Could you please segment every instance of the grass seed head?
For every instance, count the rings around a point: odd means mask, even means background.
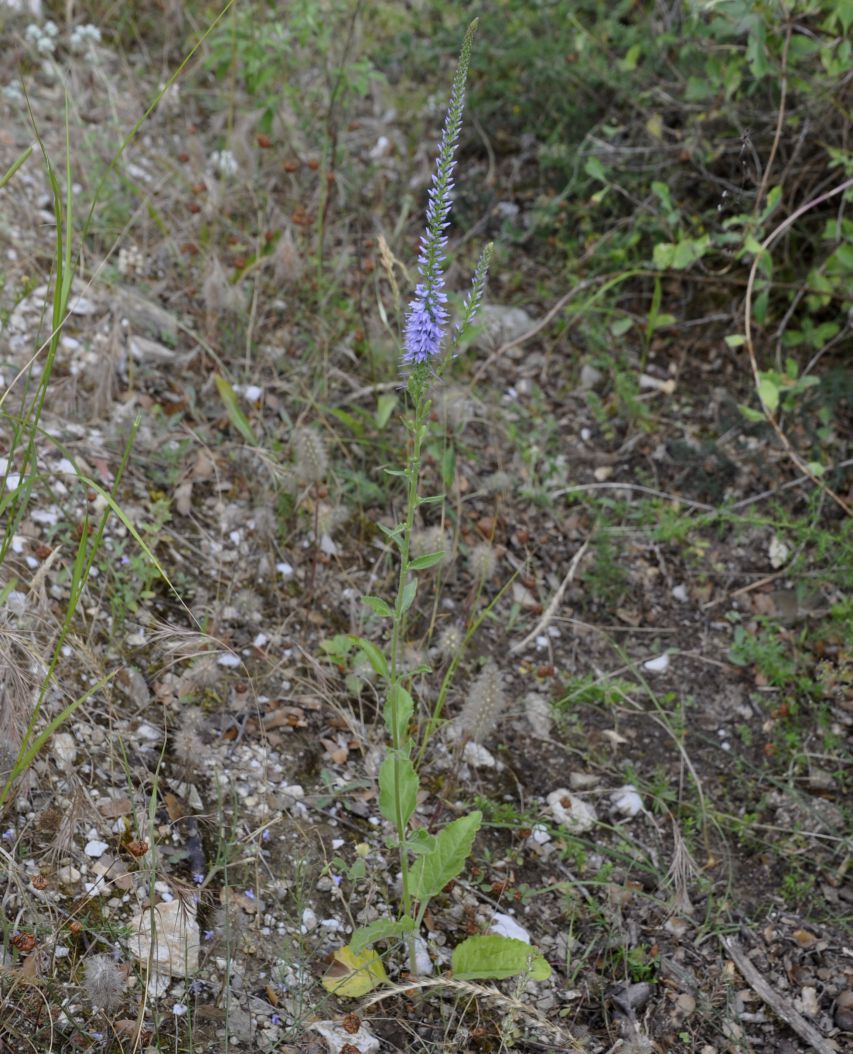
[[[497,566],[497,557],[493,547],[484,542],[476,545],[471,549],[468,558],[469,569],[474,578],[482,583],[494,577]]]
[[[490,661],[484,668],[471,687],[467,701],[459,716],[457,725],[460,738],[481,744],[495,728],[506,705],[506,699],[500,671],[495,662]]]
[[[438,645],[438,649],[441,654],[448,658],[454,658],[461,650],[464,640],[464,634],[461,628],[455,624],[449,624],[444,629],[439,638]]]
[[[305,427],[301,427],[294,430],[292,441],[294,456],[294,468],[301,479],[309,483],[321,482],[325,477],[328,467],[328,458],[325,443],[321,435],[313,429]]]

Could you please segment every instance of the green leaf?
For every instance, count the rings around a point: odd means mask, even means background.
[[[385,726],[393,743],[401,743],[406,740],[410,721],[414,712],[414,702],[408,691],[400,685],[393,685],[389,690],[384,710]]]
[[[776,383],[770,377],[762,376],[758,386],[758,393],[762,403],[770,412],[774,412],[778,408],[779,402],[779,389]]]
[[[401,539],[404,532],[404,526],[398,525],[393,528],[389,528],[381,523],[377,523],[376,525],[383,534],[399,548],[401,543]]]
[[[584,170],[586,174],[599,181],[606,184],[608,181],[603,166],[597,157],[589,157],[585,163]]]
[[[394,613],[393,610],[385,600],[376,596],[368,595],[362,597],[362,602],[367,606],[375,613],[381,617],[392,618]]]
[[[377,427],[381,430],[385,427],[397,403],[398,399],[396,394],[386,394],[381,395],[377,401],[377,406],[375,416]]]
[[[404,848],[416,856],[424,855],[434,851],[436,843],[436,837],[432,835],[424,828],[417,828],[405,839]]]
[[[710,237],[706,235],[697,240],[687,239],[680,241],[675,245],[671,267],[677,270],[683,270],[689,267],[703,256],[710,246]]]
[[[436,551],[416,558],[409,563],[407,570],[414,571],[427,569],[441,562],[445,555],[444,551]]]
[[[618,337],[623,335],[631,329],[634,323],[632,319],[628,316],[624,316],[617,319],[610,325],[610,330],[613,335]]]
[[[384,655],[377,645],[370,641],[360,637],[352,636],[352,640],[366,656],[375,673],[387,679],[389,673],[386,659]]]
[[[415,923],[413,919],[407,916],[396,920],[388,919],[378,919],[366,926],[358,929],[353,932],[349,945],[356,956],[379,940],[392,940],[414,930]]]
[[[4,187],[13,177],[18,170],[27,160],[34,149],[34,145],[30,145],[24,150],[0,178],[0,189]]]
[[[380,766],[379,777],[379,806],[381,815],[387,820],[399,827],[407,824],[417,806],[417,795],[419,788],[419,781],[410,757],[392,749],[387,755]],[[399,796],[399,818],[398,815],[398,794]],[[396,782],[399,776],[399,788]]]
[[[422,497],[418,497],[418,505],[427,505],[440,503],[446,499],[444,494],[430,496]]]
[[[400,614],[405,613],[411,606],[415,598],[417,591],[418,583],[417,579],[411,578],[405,583],[400,600]]]
[[[228,381],[218,374],[214,374],[214,381],[228,417],[232,424],[248,443],[254,446],[258,446],[258,440],[248,420],[239,405],[236,393]]]
[[[656,269],[665,270],[671,268],[675,250],[675,246],[671,243],[664,242],[655,244],[653,252],[653,263]]]
[[[724,338],[728,347],[733,348],[742,347],[745,343],[745,337],[741,334],[731,334]]]
[[[766,418],[763,413],[752,408],[742,404],[738,404],[738,408],[744,418],[748,421],[755,423],[765,422]]]
[[[426,901],[441,891],[445,885],[460,874],[471,851],[475,837],[482,821],[482,812],[475,811],[448,824],[436,837],[436,844],[433,852],[418,858],[411,872],[411,894],[417,900]]]
[[[469,937],[456,947],[452,953],[451,966],[455,978],[460,980],[491,979],[499,980],[526,974],[533,981],[544,981],[551,976],[551,967],[541,954],[524,941],[494,934]]]

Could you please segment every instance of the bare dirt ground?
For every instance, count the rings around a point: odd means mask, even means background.
[[[39,717],[39,727],[94,687],[15,784],[2,816],[0,1051],[292,1051],[358,1049],[452,1051],[844,1051],[853,1029],[848,739],[850,730],[849,537],[838,509],[799,477],[767,428],[743,421],[736,404],[750,401],[749,371],[709,326],[658,334],[645,351],[625,349],[633,395],[620,397],[620,378],[597,367],[578,319],[537,326],[562,293],[538,295],[517,254],[504,255],[492,281],[486,327],[436,394],[423,491],[449,495],[419,527],[445,533],[452,558],[422,579],[409,656],[445,670],[452,631],[504,590],[465,652],[450,699],[452,717],[485,659],[498,662],[510,702],[494,734],[460,759],[440,732],[425,757],[419,819],[426,826],[476,805],[485,823],[465,875],[434,902],[425,921],[430,977],[446,974],[452,946],[509,915],[553,966],[548,982],[397,990],[370,1006],[328,996],[319,979],[353,927],[394,911],[396,867],[376,805],[376,775],[385,736],[369,669],[347,663],[328,643],[341,634],[381,635],[360,595],[389,595],[397,572],[379,524],[394,523],[403,499],[385,470],[403,458],[393,290],[379,256],[379,234],[410,270],[431,146],[407,154],[405,122],[386,87],[374,87],[339,131],[348,163],[330,174],[311,135],[285,115],[264,132],[251,109],[213,110],[211,74],[195,73],[167,94],[108,176],[91,218],[46,402],[31,493],[3,566],[1,772],[11,772],[65,615],[74,556],[107,507],[101,492],[113,488],[135,420],[139,424],[91,572]],[[78,233],[102,167],[164,79],[149,54],[136,61],[103,44],[79,55],[62,45],[52,76],[29,61],[28,102],[47,154],[62,173],[66,88]],[[0,194],[3,320],[0,361],[10,417],[25,407],[31,357],[49,333],[54,223],[48,183],[37,151]],[[464,198],[475,242],[498,226],[504,192],[526,207],[513,158],[491,159],[473,138],[460,167],[460,182],[493,189]],[[9,90],[0,101],[0,171],[33,139],[21,98]],[[176,969],[157,975],[142,936],[153,905],[168,906]],[[323,438],[323,478],[306,481],[293,440],[300,427]],[[493,572],[478,590],[470,555],[486,542],[495,556]],[[1,24],[4,53],[21,50],[21,23]],[[7,475],[14,472],[8,418],[0,434]],[[434,681],[422,675],[415,685],[424,708],[434,699]],[[580,801],[596,813],[589,830],[572,820]],[[227,377],[239,411],[229,411],[215,377]],[[401,958],[388,957],[392,982],[407,981]],[[328,1042],[312,1025],[320,1020],[340,1028]]]

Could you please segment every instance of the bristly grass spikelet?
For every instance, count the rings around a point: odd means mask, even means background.
[[[456,721],[456,730],[458,738],[463,741],[472,741],[481,745],[496,726],[506,705],[506,697],[503,686],[501,673],[495,661],[490,661],[481,672],[470,689],[467,701]]]
[[[313,429],[306,427],[301,427],[294,430],[292,441],[294,456],[294,469],[301,480],[308,483],[314,483],[322,481],[325,477],[328,467],[328,458],[324,441],[321,435]]]
[[[497,558],[494,548],[486,542],[475,545],[471,550],[468,557],[468,566],[471,574],[478,582],[485,582],[494,576],[497,566]]]

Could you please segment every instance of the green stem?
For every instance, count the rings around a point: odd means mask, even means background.
[[[405,589],[411,573],[408,568],[411,538],[417,506],[423,427],[429,404],[419,390],[415,397],[414,412],[410,427],[412,439],[406,466],[407,493],[405,526],[400,541],[400,567],[392,630],[389,699],[392,707],[396,709],[398,705],[397,690],[401,683],[400,664],[400,649],[406,622],[406,612],[403,607]],[[409,749],[407,730],[401,728],[397,713],[392,713],[392,746],[394,753],[395,824],[399,843],[403,914],[411,916],[412,904],[409,883],[409,864],[406,846],[406,825],[402,811],[402,762],[404,751]],[[411,972],[416,972],[414,936],[408,940]]]

